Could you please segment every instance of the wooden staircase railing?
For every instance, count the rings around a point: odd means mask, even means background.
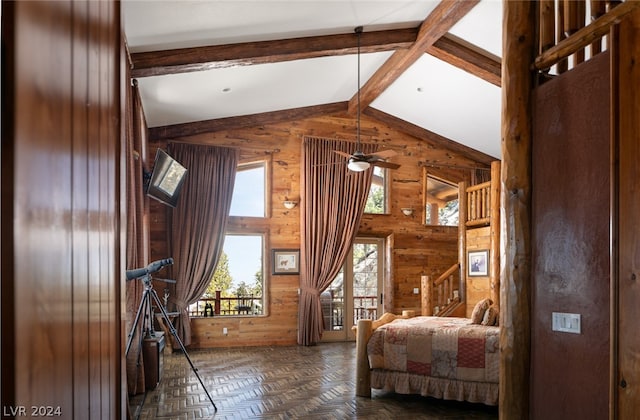
[[[431,281],[430,276],[422,275],[421,280],[422,297],[421,306],[421,312],[423,316],[434,316],[432,315],[445,316],[452,312],[461,301],[459,290],[460,268],[460,263],[455,263],[434,281]]]

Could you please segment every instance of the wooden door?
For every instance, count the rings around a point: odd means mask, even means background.
[[[354,243],[340,272],[329,287],[321,294],[321,298],[325,328],[323,334],[323,341],[355,341],[355,335],[352,330],[359,319],[376,319],[381,315],[383,298],[383,271],[384,240],[376,238],[357,238]]]

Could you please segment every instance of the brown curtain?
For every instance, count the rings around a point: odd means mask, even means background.
[[[212,277],[223,246],[227,219],[230,208],[238,160],[238,155],[235,149],[190,144],[170,143],[168,147],[169,154],[188,169],[177,207],[168,213],[169,253],[175,260],[170,272],[176,281],[173,301],[180,316],[177,321],[176,330],[184,345],[188,346],[191,342],[191,328],[188,307],[202,296]]]
[[[148,264],[148,238],[145,220],[145,205],[143,171],[143,160],[146,147],[146,135],[147,129],[138,89],[135,83],[128,92],[126,100],[126,130],[127,194],[127,236],[126,265],[127,269],[141,268]],[[129,394],[134,395],[145,391],[142,357],[140,357],[139,338],[140,328],[135,332],[131,348],[127,357],[127,383]],[[140,281],[127,281],[126,286],[126,330],[129,335],[145,287]]]
[[[301,257],[299,319],[298,343],[302,345],[314,345],[321,339],[323,328],[323,319],[320,299],[320,295],[330,284],[338,273],[355,238],[368,196],[373,172],[371,168],[363,172],[352,172],[347,170],[345,158],[335,154],[334,150],[350,153],[355,151],[355,143],[338,140],[305,137],[303,143],[302,158],[301,184],[303,207],[301,214]],[[376,144],[363,144],[360,148],[363,153],[370,153],[376,151]]]

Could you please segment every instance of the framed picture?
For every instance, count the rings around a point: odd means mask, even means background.
[[[468,251],[468,276],[488,276],[489,250],[480,250],[478,251]]]
[[[300,249],[272,249],[272,274],[276,275],[287,274],[299,274],[300,266]]]

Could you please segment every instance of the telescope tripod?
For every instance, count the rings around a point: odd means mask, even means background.
[[[153,326],[153,316],[152,299],[160,311],[164,320],[175,340],[179,345],[191,368],[197,378],[213,407],[215,412],[217,412],[217,408],[205,386],[197,370],[189,356],[179,336],[157,294],[153,288],[150,274],[146,274],[139,278],[143,281],[144,287],[144,292],[130,332],[128,336],[125,353],[125,358],[127,357],[133,341],[137,327],[141,317],[144,316],[143,327],[140,333],[140,337],[137,360],[139,362],[144,337],[155,337],[155,332]]]

